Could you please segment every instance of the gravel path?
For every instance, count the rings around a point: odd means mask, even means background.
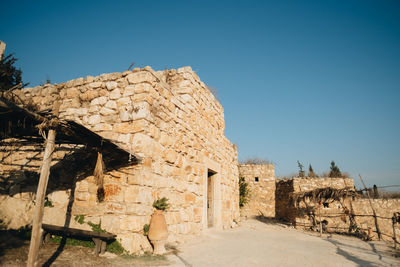
[[[229,266],[277,266],[281,267],[290,266],[314,266],[318,267],[341,266],[400,266],[400,250],[397,251],[397,259],[395,253],[386,242],[365,242],[356,238],[337,235],[324,235],[322,239],[317,234],[298,230],[270,223],[265,223],[255,220],[243,221],[239,228],[216,232],[211,230],[187,243],[180,245],[168,253],[165,257],[143,256],[117,256],[108,252],[100,257],[95,257],[92,249],[82,247],[66,246],[59,252],[59,244],[50,243],[41,248],[39,256],[39,265],[51,262],[51,266],[122,266],[160,266],[189,267],[214,266],[218,267]],[[9,235],[0,234],[0,266],[26,266],[26,262],[29,248],[29,241],[23,241],[13,238]]]
[[[171,266],[290,266],[372,266],[400,266],[400,258],[395,258],[395,253],[385,242],[365,242],[356,238],[338,235],[324,235],[322,239],[317,235],[291,228],[287,228],[274,224],[269,224],[254,220],[249,220],[242,223],[241,227],[227,231],[215,232],[211,231],[190,242],[178,247],[179,252],[169,260],[176,262]]]

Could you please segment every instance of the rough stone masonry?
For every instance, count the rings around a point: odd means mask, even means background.
[[[244,205],[241,209],[241,215],[247,217],[261,216],[268,217],[275,217],[275,194],[276,182],[274,172],[274,164],[239,164],[239,175],[244,178],[248,186],[250,192],[249,195],[248,203]]]
[[[103,74],[97,77],[89,76],[58,84],[49,84],[20,90],[15,92],[22,101],[41,110],[51,109],[54,101],[61,101],[60,118],[74,121],[118,145],[141,159],[139,164],[117,169],[106,173],[104,181],[105,201],[98,203],[96,196],[97,187],[93,176],[94,162],[84,178],[77,179],[73,186],[48,191],[47,199],[49,204],[45,209],[44,223],[56,224],[85,229],[91,229],[88,223],[101,224],[101,228],[115,234],[125,249],[131,253],[151,250],[151,246],[143,233],[143,226],[149,223],[154,199],[167,196],[171,205],[165,215],[170,233],[168,241],[173,243],[210,227],[219,228],[231,228],[239,218],[238,167],[236,147],[224,136],[225,125],[223,107],[189,66],[175,70],[155,71],[148,67],[122,73]],[[17,228],[31,223],[33,202],[43,147],[13,139],[6,139],[0,143],[0,178],[7,186],[2,188],[0,198],[0,218],[4,228]],[[79,152],[85,151],[83,146],[59,144],[54,154],[51,182],[74,181],[76,173],[63,168],[55,168]]]

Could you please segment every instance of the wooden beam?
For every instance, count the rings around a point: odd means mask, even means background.
[[[49,130],[45,148],[41,170],[39,183],[36,195],[35,209],[32,227],[32,233],[28,258],[27,266],[32,267],[36,266],[37,259],[40,243],[42,227],[42,221],[44,210],[44,202],[48,181],[50,171],[50,167],[52,158],[52,152],[54,151],[56,131],[54,130]]]
[[[396,231],[395,226],[397,221],[396,218],[397,218],[396,213],[394,213],[392,218],[392,222],[393,236],[394,245],[394,249],[397,249],[397,242]]]
[[[28,257],[27,266],[32,267],[36,266],[42,233],[42,222],[44,210],[44,201],[49,177],[53,151],[54,151],[55,143],[56,132],[54,129],[50,129],[47,136],[45,149],[40,173],[40,177],[37,191],[36,195],[36,199],[34,215],[32,226],[32,232]],[[58,116],[60,103],[56,102],[54,106],[53,112],[55,116]]]
[[[375,224],[376,230],[378,235],[378,239],[381,240],[381,232],[378,223],[377,216],[370,197],[369,192],[360,174],[359,173],[359,177],[366,191],[367,196],[372,210]]]

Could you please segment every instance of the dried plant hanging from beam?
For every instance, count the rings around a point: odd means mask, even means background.
[[[104,180],[104,167],[105,169],[104,163],[102,157],[102,153],[98,151],[98,155],[96,165],[94,171],[94,177],[98,188],[97,191],[97,198],[99,202],[102,202],[104,199],[104,186],[103,188]]]
[[[336,189],[328,187],[326,188],[321,188],[303,192],[293,193],[290,194],[290,198],[291,202],[298,206],[301,201],[305,203],[308,201],[317,203],[321,202],[325,203],[326,202],[340,201],[348,197],[357,197],[357,195],[353,188]]]

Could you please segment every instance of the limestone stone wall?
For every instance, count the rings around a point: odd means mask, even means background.
[[[372,229],[372,239],[377,239],[376,228],[372,210],[368,200],[363,198],[355,197],[350,197],[346,198],[341,201],[329,201],[320,205],[309,201],[300,203],[297,208],[289,200],[289,194],[293,192],[300,192],[309,191],[314,189],[331,187],[337,189],[350,188],[354,187],[354,180],[347,178],[295,178],[291,179],[281,180],[277,182],[277,198],[276,196],[277,218],[291,223],[297,227],[301,227],[307,229],[317,229],[320,221],[327,223],[326,229],[331,232],[338,232],[347,233],[352,224],[354,234],[356,229],[361,233],[368,234],[368,229]],[[392,223],[391,218],[394,212],[400,212],[400,199],[373,199],[372,204],[376,212],[378,223],[383,239],[391,241],[393,236]],[[397,231],[399,232],[398,226]]]
[[[248,217],[259,216],[271,217],[275,217],[275,187],[274,166],[271,164],[239,164],[239,173],[240,177],[244,177],[248,185],[250,191],[248,203],[243,206],[240,211],[242,216]]]
[[[371,201],[376,213],[379,228],[382,234],[382,239],[389,241],[393,241],[393,237],[392,218],[394,212],[400,212],[400,199],[372,199]],[[369,227],[374,231],[372,239],[377,239],[377,235],[376,230],[375,223],[371,206],[368,199],[356,199],[347,205],[353,208],[357,225],[361,230],[367,232]],[[400,229],[399,224],[397,224],[396,231],[397,238],[400,234]]]
[[[149,67],[121,73],[113,73],[92,77],[81,78],[64,83],[24,89],[16,92],[22,100],[42,110],[51,109],[54,101],[61,101],[60,118],[72,120],[79,123],[100,135],[112,141],[141,159],[140,164],[117,169],[106,173],[104,185],[105,193],[105,201],[99,204],[96,199],[96,185],[90,173],[77,179],[71,174],[70,180],[76,180],[69,189],[56,190],[47,195],[53,206],[45,209],[45,222],[63,225],[67,222],[81,228],[88,228],[88,222],[101,224],[102,228],[117,235],[124,248],[133,253],[150,249],[147,239],[142,233],[143,226],[149,222],[153,209],[152,202],[159,197],[168,197],[171,206],[166,213],[167,222],[170,233],[169,242],[179,241],[191,235],[200,233],[208,227],[207,208],[207,190],[212,187],[212,227],[221,228],[230,228],[239,217],[238,198],[238,173],[236,148],[224,135],[225,126],[223,108],[210,92],[207,87],[188,66],[177,70],[154,71]],[[78,215],[83,215],[84,223],[80,224],[74,219]]]
[[[299,220],[299,211],[295,208],[293,203],[290,203],[289,198],[290,193],[294,193],[308,191],[321,188],[325,188],[329,187],[337,189],[350,188],[354,188],[354,180],[347,178],[308,178],[294,177],[296,178],[277,180],[276,189],[276,210],[277,218],[286,221],[293,223],[297,223],[302,224]],[[300,213],[301,217],[305,211],[301,209]]]

